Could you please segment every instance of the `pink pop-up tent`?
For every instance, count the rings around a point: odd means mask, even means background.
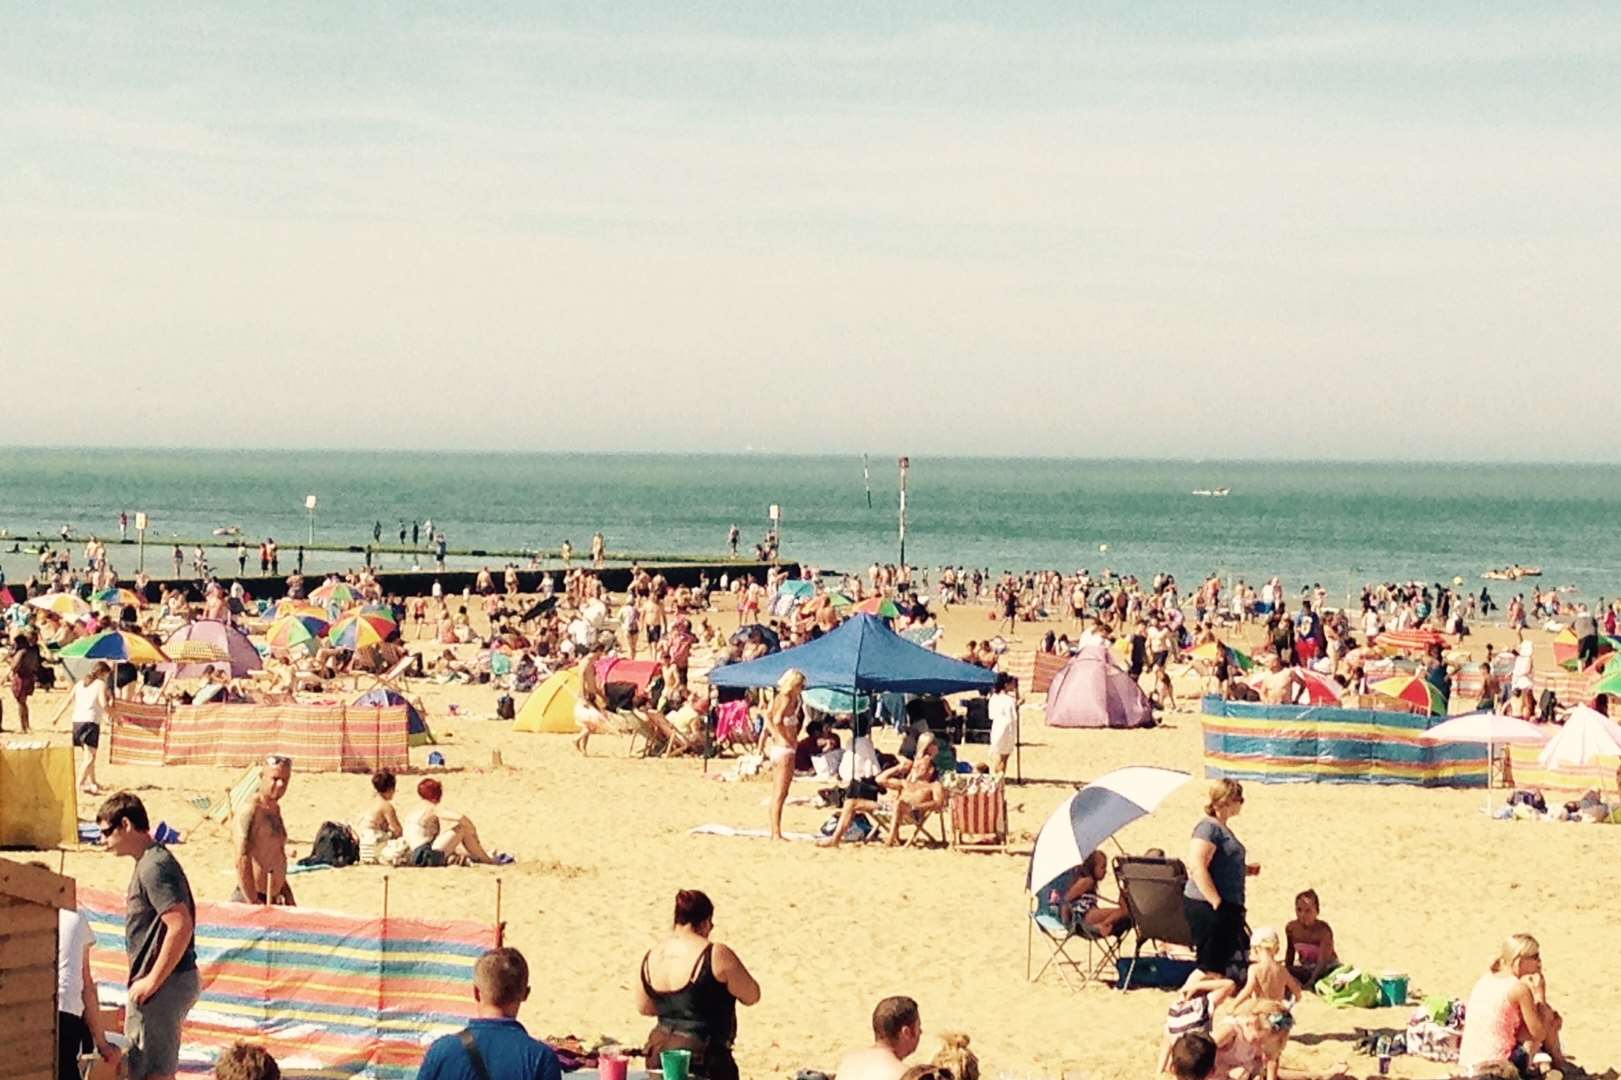
[[[1080,650],[1054,678],[1048,690],[1046,720],[1048,726],[1076,728],[1130,728],[1151,726],[1153,722],[1150,702],[1128,673],[1111,662],[1106,650],[1100,646],[1089,646]]]

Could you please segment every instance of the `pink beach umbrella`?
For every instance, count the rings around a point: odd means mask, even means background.
[[[1485,744],[1488,751],[1488,778],[1486,796],[1486,810],[1490,813],[1491,770],[1492,748],[1496,745],[1536,745],[1546,741],[1547,733],[1538,726],[1514,717],[1490,712],[1478,712],[1459,716],[1429,728],[1424,735],[1432,742]]]

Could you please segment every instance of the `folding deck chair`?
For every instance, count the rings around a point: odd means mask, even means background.
[[[370,679],[369,684],[364,689],[368,691],[379,687],[389,689],[405,696],[406,673],[419,661],[419,654],[409,653],[389,669],[381,673],[358,671],[354,672],[353,689],[361,690],[361,679]]]
[[[1008,843],[1007,809],[1005,788],[1000,784],[992,788],[983,788],[971,791],[957,790],[947,792],[952,846],[960,850],[1006,851]]]
[[[1066,924],[1055,904],[1032,895],[1027,935],[1026,981],[1037,982],[1049,968],[1053,968],[1071,989],[1079,989],[1091,982],[1102,982],[1118,971],[1120,938],[1105,933],[1081,919],[1073,918]],[[1052,954],[1032,976],[1034,940],[1038,932],[1052,949]],[[1086,941],[1087,957],[1084,964],[1068,951],[1077,940]]]
[[[1183,892],[1188,879],[1182,860],[1141,856],[1117,856],[1112,862],[1122,902],[1131,917],[1135,946],[1131,960],[1119,981],[1119,989],[1127,989],[1146,945],[1170,946],[1195,947],[1194,935],[1187,921],[1183,905]]]
[[[947,847],[945,838],[947,834],[945,813],[949,803],[949,798],[947,804],[920,814],[914,808],[908,807],[909,818],[901,823],[903,832],[910,826],[910,831],[899,844],[904,847],[923,846]],[[887,807],[867,811],[877,826],[870,839],[886,836],[894,824],[894,811]]]
[[[208,824],[227,825],[241,808],[256,795],[260,782],[260,765],[254,764],[244,768],[243,772],[223,796],[212,799],[206,796],[198,796],[189,801],[202,813],[202,817],[192,828],[191,832]]]

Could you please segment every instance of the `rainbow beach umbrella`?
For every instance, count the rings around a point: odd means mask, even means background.
[[[391,625],[398,625],[394,610],[391,605],[378,603],[367,603],[355,609],[355,613],[377,619],[384,620]]]
[[[1612,696],[1621,695],[1621,656],[1611,660],[1598,679],[1588,689],[1587,695],[1590,699],[1601,694]]]
[[[169,658],[158,645],[138,634],[122,630],[108,630],[71,642],[59,651],[60,658],[145,665],[169,662]]]
[[[277,602],[273,609],[273,617],[277,619],[291,615],[306,615],[330,621],[329,614],[325,608],[310,603],[306,600],[287,598],[283,598]]]
[[[327,633],[327,641],[334,646],[354,650],[380,644],[396,631],[396,625],[390,620],[357,612],[350,612],[332,624]]]
[[[851,613],[872,615],[881,618],[897,618],[901,615],[901,611],[891,600],[881,597],[872,597],[857,604],[851,609]]]
[[[1428,715],[1446,715],[1448,701],[1438,687],[1420,676],[1404,675],[1385,679],[1372,684],[1371,689],[1381,695],[1405,702],[1426,711]]]
[[[114,607],[125,606],[144,607],[146,603],[144,597],[134,591],[120,587],[115,587],[95,591],[90,596],[90,602],[93,606],[104,607]]]
[[[300,648],[312,654],[319,649],[322,639],[330,629],[330,623],[323,616],[309,615],[286,615],[274,621],[266,631],[266,642],[273,651],[287,653]]]
[[[1215,663],[1224,652],[1229,666],[1243,672],[1248,672],[1254,669],[1256,665],[1254,660],[1248,653],[1214,639],[1194,647],[1188,654],[1191,659]]]
[[[310,593],[309,598],[312,603],[325,607],[343,608],[364,602],[364,597],[361,592],[347,582],[335,581],[321,586]]]
[[[1448,647],[1451,641],[1447,636],[1436,631],[1420,628],[1388,631],[1376,635],[1375,644],[1386,651],[1407,651],[1424,653],[1434,646]]]
[[[1574,671],[1580,667],[1579,658],[1579,640],[1572,629],[1567,628],[1555,636],[1552,641],[1552,647],[1555,660],[1561,667]],[[1606,657],[1617,651],[1617,640],[1601,633],[1598,637],[1598,662],[1603,663]]]
[[[27,605],[70,619],[76,619],[88,613],[91,606],[75,594],[64,592],[52,592],[30,599]]]

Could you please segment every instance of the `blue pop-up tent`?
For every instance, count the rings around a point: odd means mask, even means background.
[[[882,619],[861,613],[813,642],[747,662],[711,669],[706,680],[714,687],[773,687],[788,669],[798,669],[805,674],[807,686],[873,693],[890,692],[921,694],[939,694],[993,688],[997,677],[994,672],[938,654],[914,644],[890,629]]]

